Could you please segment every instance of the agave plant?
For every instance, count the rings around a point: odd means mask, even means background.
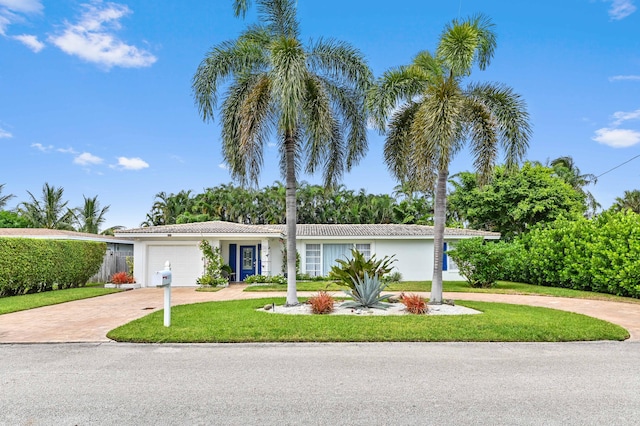
[[[355,300],[351,301],[347,301],[342,304],[343,307],[364,308],[370,308],[387,309],[390,305],[381,301],[386,300],[392,295],[385,295],[381,296],[380,293],[389,285],[380,280],[377,274],[371,277],[366,271],[363,279],[357,278],[353,279],[353,289],[342,291]]]

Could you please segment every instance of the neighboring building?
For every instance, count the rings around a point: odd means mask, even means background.
[[[93,282],[107,282],[113,273],[127,270],[126,261],[126,257],[133,256],[134,246],[131,240],[109,236],[71,231],[41,228],[0,228],[0,238],[6,237],[44,239],[73,240],[77,240],[103,242],[107,244],[107,248],[104,261],[100,271],[88,281]]]
[[[156,271],[162,270],[166,261],[171,262],[174,286],[194,286],[204,270],[204,262],[197,244],[202,240],[208,240],[213,247],[219,247],[223,258],[233,269],[232,280],[243,281],[248,276],[257,274],[268,275],[282,274],[284,243],[286,236],[286,225],[248,225],[216,221],[208,222],[148,227],[117,231],[115,236],[134,239],[134,271],[137,283],[149,286]],[[368,256],[375,254],[377,258],[395,255],[394,269],[400,272],[405,280],[431,280],[433,272],[433,226],[384,224],[363,225],[297,224],[297,249],[300,256],[300,272],[316,276],[326,276],[337,259],[348,257],[353,247]],[[445,233],[445,247],[451,247],[458,240],[480,236],[489,239],[498,239],[501,234],[466,229],[446,228]],[[443,263],[443,280],[462,280],[454,263],[445,256]]]

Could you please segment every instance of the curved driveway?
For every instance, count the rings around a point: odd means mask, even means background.
[[[98,342],[110,341],[106,336],[107,331],[163,308],[163,289],[145,288],[13,313],[0,316],[0,343]],[[631,341],[640,341],[640,304],[541,296],[492,294],[484,293],[445,293],[446,298],[540,306],[584,314],[620,325],[629,331]],[[234,285],[218,292],[197,292],[192,288],[173,288],[172,293],[172,306],[199,302],[286,296],[284,292],[264,293],[243,292],[244,285]],[[301,297],[310,295],[316,292],[298,292]],[[429,293],[420,293],[427,297]]]

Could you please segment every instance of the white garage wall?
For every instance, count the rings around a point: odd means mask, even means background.
[[[376,240],[374,251],[378,259],[388,256],[395,255],[396,262],[393,264],[396,270],[400,272],[404,281],[416,281],[431,280],[433,273],[433,245],[432,241],[424,240]]]
[[[151,287],[153,283],[153,276],[155,272],[164,269],[164,265],[167,260],[171,262],[172,278],[172,286],[196,286],[196,279],[203,274],[204,267],[202,259],[202,254],[198,246],[199,240],[195,241],[179,241],[173,240],[169,241],[136,242],[134,273],[137,281],[143,286]]]

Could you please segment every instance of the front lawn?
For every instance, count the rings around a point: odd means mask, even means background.
[[[443,281],[443,291],[448,292],[487,293],[529,295],[539,295],[600,300],[633,303],[640,304],[640,300],[608,294],[562,288],[541,286],[522,283],[503,281],[498,282],[495,287],[486,289],[470,287],[466,281]],[[385,291],[403,292],[431,292],[431,281],[406,281],[391,284]],[[322,290],[339,291],[345,288],[331,281],[298,281],[297,286],[297,291],[317,291]],[[243,291],[252,292],[263,292],[286,291],[286,285],[270,284],[250,286]]]
[[[122,291],[118,289],[108,289],[90,286],[91,287],[85,287],[51,291],[39,293],[30,294],[0,298],[0,315],[25,310],[62,303],[105,295]]]
[[[269,303],[283,304],[284,299],[280,298],[217,302],[210,302],[172,307],[171,328],[163,327],[163,311],[158,311],[110,331],[107,336],[116,341],[157,343],[164,342],[198,343],[211,342],[368,342],[401,341],[431,342],[460,341],[474,342],[491,341],[555,342],[562,341],[606,340],[625,340],[629,335],[622,327],[597,319],[578,314],[544,308],[504,304],[466,301],[459,304],[484,312],[478,315],[438,316],[419,316],[415,315],[362,317],[358,316],[290,315],[261,312],[255,310]]]

